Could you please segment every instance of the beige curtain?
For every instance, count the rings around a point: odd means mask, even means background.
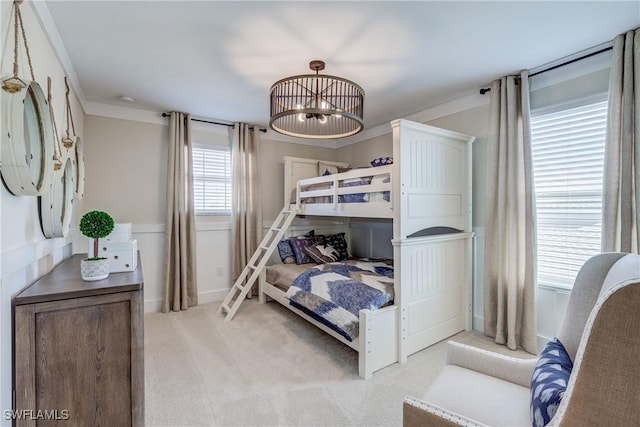
[[[640,240],[640,165],[640,28],[615,37],[613,47],[613,58],[610,76],[607,130],[606,135],[603,200],[602,243],[602,252],[639,252]]]
[[[170,115],[169,132],[169,145],[167,171],[167,197],[165,247],[165,284],[164,289],[163,312],[185,310],[191,306],[197,305],[196,258],[195,247],[195,226],[193,202],[193,184],[191,130],[190,115],[173,111]]]
[[[485,235],[484,298],[484,334],[493,337],[498,344],[506,344],[508,348],[515,349],[519,346],[531,353],[537,353],[535,299],[536,295],[535,204],[532,170],[528,75],[526,71],[519,76],[508,76],[493,82],[491,87],[490,116],[490,127],[487,145],[487,219]]]
[[[262,238],[262,229],[261,192],[259,169],[259,158],[260,146],[259,129],[244,123],[236,123],[231,131],[232,161],[232,275],[234,282],[241,273],[250,258],[257,248]]]

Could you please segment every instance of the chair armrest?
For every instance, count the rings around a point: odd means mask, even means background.
[[[487,427],[486,425],[470,419],[461,415],[447,410],[438,406],[411,396],[407,396],[404,400],[403,405],[403,427],[455,427],[459,426],[476,427]]]
[[[533,371],[537,362],[538,358],[525,359],[508,356],[452,341],[448,341],[447,354],[447,364],[451,365],[455,365],[472,370],[529,388]]]

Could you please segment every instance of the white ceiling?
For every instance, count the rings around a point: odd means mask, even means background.
[[[266,125],[269,119],[269,90],[272,83],[286,76],[307,73],[309,60],[320,59],[327,63],[324,73],[352,79],[365,89],[365,127],[369,128],[475,92],[482,86],[503,75],[538,66],[611,40],[616,35],[640,25],[640,1],[551,1],[531,2],[509,1],[338,2],[202,1],[70,1],[48,0],[46,4],[77,75],[85,102],[107,104],[158,112],[176,110],[225,121],[241,121]],[[134,105],[120,101],[120,96],[136,98]]]

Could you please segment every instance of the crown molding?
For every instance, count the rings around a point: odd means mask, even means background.
[[[267,127],[267,132],[260,138],[267,139],[273,141],[290,143],[294,144],[307,145],[317,147],[321,147],[334,149],[338,148],[336,140],[328,139],[306,139],[294,137],[289,136],[278,133]]]
[[[390,123],[386,123],[366,130],[356,135],[340,140],[324,140],[296,138],[280,134],[270,129],[260,138],[274,141],[313,146],[320,146],[335,149],[344,147],[390,133],[391,129]],[[89,115],[163,125],[167,125],[168,121],[159,112],[93,102],[84,101],[85,113]],[[404,117],[405,119],[417,122],[424,123],[441,118],[463,111],[486,105],[488,105],[490,97],[476,92],[475,93],[441,104]],[[219,127],[221,133],[226,133],[225,127],[204,125],[208,128]]]
[[[85,113],[89,115],[154,124],[163,125],[168,125],[168,120],[160,112],[133,108],[101,103],[85,101]],[[261,138],[274,141],[313,146],[317,147],[321,144],[326,147],[334,149],[338,148],[335,140],[324,140],[321,142],[315,140],[296,138],[280,134],[268,128],[266,134],[261,134]],[[227,127],[223,126],[194,122],[192,128],[210,131],[214,129],[220,129],[215,133],[227,133]],[[192,116],[195,118],[208,119],[204,117]]]
[[[85,111],[87,115],[91,115],[118,119],[142,122],[153,124],[166,125],[168,124],[168,120],[162,116],[161,112],[133,108],[94,102],[85,101],[86,108]]]

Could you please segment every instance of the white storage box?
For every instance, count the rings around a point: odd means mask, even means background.
[[[137,265],[137,240],[131,240],[124,242],[110,242],[105,239],[99,239],[99,247],[98,256],[107,258],[109,261],[110,269],[110,273],[124,272],[136,270]],[[93,239],[89,239],[88,246],[88,253],[93,254]]]
[[[101,239],[101,243],[103,240],[108,242],[117,243],[127,242],[132,240],[132,223],[116,223],[111,233],[103,239]]]

